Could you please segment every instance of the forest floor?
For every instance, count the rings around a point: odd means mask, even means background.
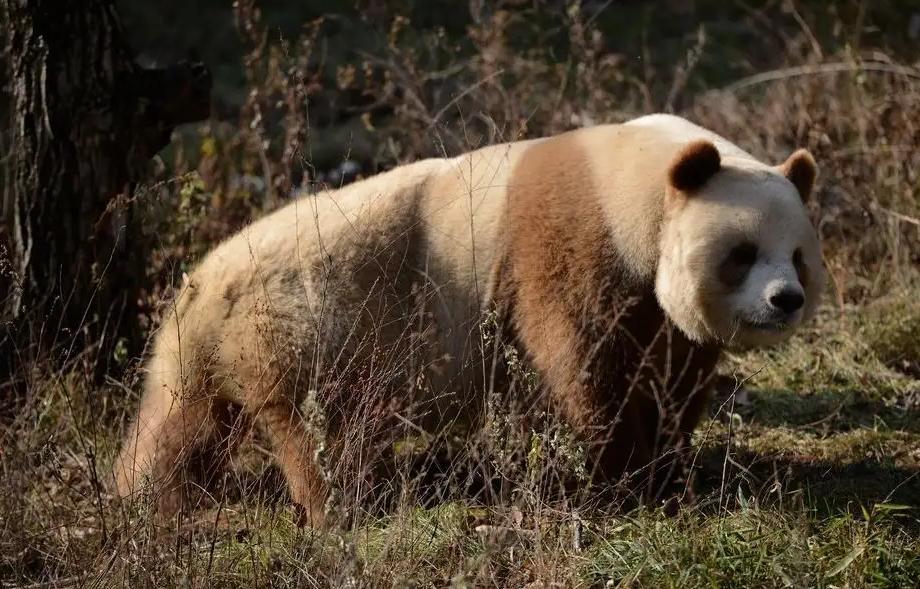
[[[905,289],[861,308],[824,307],[817,320],[789,343],[773,350],[729,356],[720,370],[729,384],[713,401],[710,417],[698,429],[697,503],[670,517],[653,508],[614,511],[582,505],[576,509],[542,501],[537,494],[522,492],[505,505],[459,500],[419,509],[408,503],[386,516],[364,515],[360,521],[323,533],[295,527],[285,499],[271,496],[282,483],[258,449],[237,465],[240,492],[197,511],[165,533],[156,530],[143,507],[128,509],[109,496],[106,475],[135,395],[129,393],[124,407],[111,405],[114,395],[86,389],[67,375],[38,381],[28,414],[3,429],[0,448],[0,587],[124,587],[439,586],[552,587],[910,587],[920,579],[920,341],[920,289]]]

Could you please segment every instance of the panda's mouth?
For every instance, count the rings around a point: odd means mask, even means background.
[[[748,329],[763,331],[778,332],[786,330],[789,326],[788,322],[777,320],[773,321],[751,320],[744,319],[741,324]]]

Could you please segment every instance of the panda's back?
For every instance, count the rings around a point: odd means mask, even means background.
[[[698,139],[708,139],[714,143],[723,157],[735,158],[757,162],[756,158],[725,138],[709,130],[699,126],[681,117],[668,114],[659,113],[643,116],[629,121],[623,124],[630,127],[644,127],[662,136],[672,143],[685,144]]]

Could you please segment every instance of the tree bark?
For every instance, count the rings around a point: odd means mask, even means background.
[[[13,217],[10,221],[12,242],[9,270],[13,277],[4,306],[6,326],[0,338],[9,366],[49,353],[56,361],[65,361],[89,349],[95,371],[104,371],[117,339],[137,350],[136,307],[146,256],[142,243],[136,243],[136,221],[130,197],[134,182],[142,176],[151,157],[168,143],[174,126],[209,116],[210,74],[204,65],[183,63],[163,69],[139,68],[125,39],[111,0],[0,0],[6,28],[12,138],[9,179],[12,189]]]

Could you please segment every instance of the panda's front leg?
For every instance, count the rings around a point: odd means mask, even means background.
[[[637,490],[636,479],[644,476],[647,480],[653,457],[652,452],[655,418],[649,419],[648,411],[625,395],[620,384],[622,377],[606,378],[607,373],[618,372],[607,365],[598,366],[596,353],[584,347],[579,339],[584,327],[562,306],[546,302],[542,314],[522,313],[516,307],[513,314],[515,335],[543,380],[553,411],[569,425],[586,448],[587,467],[594,485],[614,491],[613,495],[623,495],[617,491],[625,490],[630,494]]]
[[[692,472],[695,453],[691,443],[692,435],[710,401],[710,388],[706,386],[695,386],[683,391],[679,387],[676,391],[678,399],[666,409],[660,409],[659,426],[660,430],[655,441],[655,453],[658,455],[654,485],[650,488],[650,499],[665,505],[673,504],[672,511],[682,504],[692,504],[695,500]]]
[[[625,485],[627,493],[641,500],[648,485],[652,481],[655,463],[654,446],[654,437],[651,429],[655,426],[648,409],[638,400],[625,398],[598,408],[595,413],[596,419],[604,424],[592,440],[595,446],[594,477],[596,483]]]

